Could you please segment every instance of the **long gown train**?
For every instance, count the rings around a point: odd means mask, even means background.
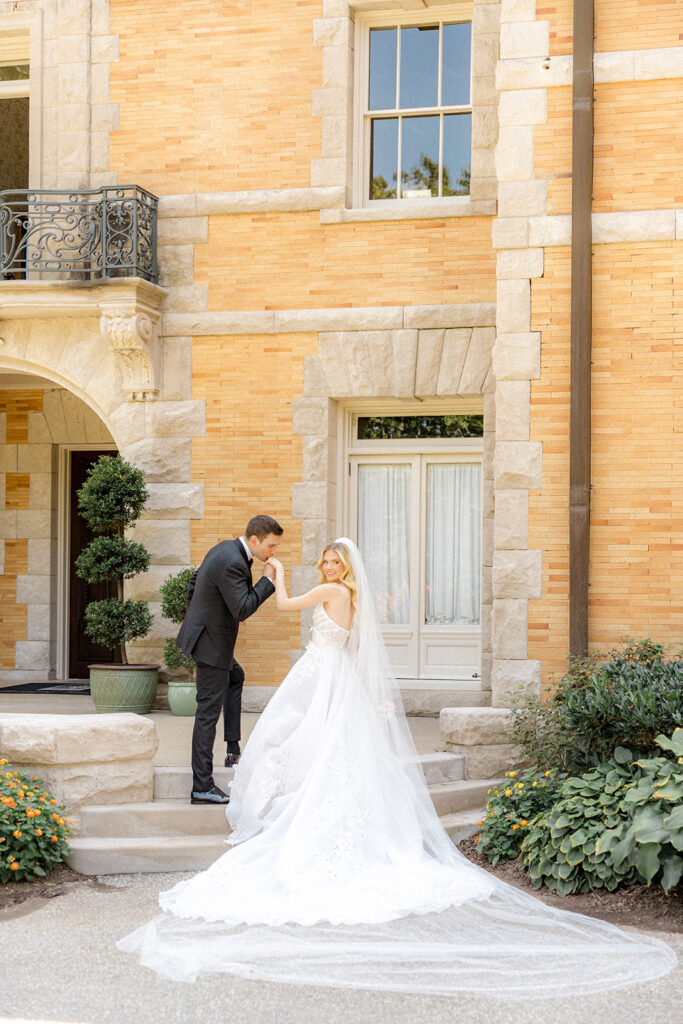
[[[173,980],[192,981],[203,972],[220,972],[275,981],[438,994],[474,992],[509,998],[527,998],[593,992],[659,977],[675,967],[677,956],[661,941],[620,930],[604,922],[552,908],[494,878],[461,855],[442,828],[428,794],[396,693],[368,685],[368,671],[385,671],[376,646],[374,662],[350,653],[349,635],[316,606],[312,642],[277,691],[253,731],[235,774],[227,816],[232,827],[231,848],[205,871],[159,895],[162,914],[119,941],[119,949],[137,954],[142,964]]]

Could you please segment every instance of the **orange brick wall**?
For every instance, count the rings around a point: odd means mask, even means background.
[[[254,309],[400,305],[495,301],[495,255],[491,243],[491,218],[457,218],[442,220],[320,225],[319,213],[295,213],[257,216],[218,216],[210,218],[209,243],[195,248],[195,283],[209,283],[210,309]]]
[[[28,540],[24,538],[11,538],[4,541],[4,572],[0,574],[0,670],[13,670],[15,666],[15,642],[27,639],[27,606],[16,604],[16,577],[28,572]],[[14,391],[0,391],[0,412],[6,413],[6,444],[12,445],[28,443],[28,412],[42,410],[43,392],[38,390]],[[9,512],[29,508],[29,474],[6,472],[5,477],[5,510]]]
[[[656,209],[680,206],[683,200],[683,91],[680,79],[658,81],[596,85],[595,113],[594,180],[595,212],[641,209]]]
[[[647,82],[604,84],[595,86],[594,123],[594,212],[603,212],[669,208],[683,204],[683,92],[679,79]],[[548,214],[571,214],[571,87],[548,89],[548,122],[535,128],[535,175],[548,180]]]
[[[594,23],[596,51],[613,51],[677,46],[681,41],[681,17],[680,0],[595,0]],[[550,56],[571,54],[573,37],[573,0],[537,0],[536,11],[537,19],[550,21]]]
[[[541,379],[531,383],[531,405],[530,438],[543,443],[543,467],[542,490],[529,493],[529,549],[542,551],[543,577],[542,598],[529,601],[529,658],[541,660],[543,682],[562,671],[568,646],[568,509],[570,366],[570,247],[545,249],[544,277],[532,282],[532,330],[542,332],[542,348]]]
[[[164,0],[111,0],[110,33],[120,35],[120,61],[111,65],[111,102],[120,104],[120,129],[111,134],[111,166],[117,170],[119,182],[135,182],[158,194],[166,194],[310,186],[310,160],[320,156],[321,121],[312,117],[311,91],[321,86],[321,48],[312,46],[312,21],[322,15],[322,0],[270,0],[266,4],[245,0],[184,0],[174,4]]]
[[[193,349],[193,397],[207,402],[207,436],[193,441],[193,479],[205,485],[205,519],[193,522],[191,558],[198,565],[208,549],[220,540],[241,535],[251,515],[261,512],[274,515],[285,529],[279,552],[286,569],[300,564],[300,522],[291,518],[291,485],[302,477],[302,438],[292,435],[292,399],[302,394],[303,357],[317,351],[317,335],[298,335],[270,337],[247,336],[195,339]],[[245,669],[248,684],[274,685],[280,682],[289,669],[289,650],[300,647],[299,615],[278,612],[271,598],[254,616],[241,625],[236,656]],[[260,562],[253,566],[254,579],[259,578]]]
[[[683,353],[676,341],[676,309],[680,309],[680,281],[683,274],[683,246],[672,242],[596,246],[594,252],[592,419],[592,474],[589,626],[591,647],[604,649],[618,642],[621,636],[651,637],[667,644],[680,644],[683,628],[683,420],[679,396],[683,387]],[[529,603],[529,658],[542,660],[544,683],[561,674],[568,645],[568,545],[570,248],[546,249],[544,277],[532,283],[532,330],[542,330],[542,378],[532,383],[531,440],[543,441],[543,488],[530,496],[530,548],[543,550],[543,598]]]
[[[593,472],[591,559],[590,642],[601,646],[612,643],[625,633],[640,637],[648,636],[680,646],[683,630],[683,418],[680,399],[683,387],[683,352],[680,345],[680,283],[683,273],[683,246],[672,242],[596,246],[594,261],[594,300],[592,466]]]

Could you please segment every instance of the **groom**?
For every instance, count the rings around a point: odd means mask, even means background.
[[[224,695],[234,663],[234,649],[240,623],[252,615],[266,599],[274,593],[274,567],[264,563],[261,579],[252,587],[251,564],[254,557],[263,562],[276,555],[283,529],[275,519],[266,515],[257,515],[248,522],[245,535],[235,540],[222,541],[209,550],[199,568],[190,580],[186,615],[177,638],[177,643],[184,654],[193,658],[196,664],[197,709],[194,726],[192,746],[193,785],[190,802],[227,804],[230,798],[213,782],[213,749],[217,721],[223,705]]]

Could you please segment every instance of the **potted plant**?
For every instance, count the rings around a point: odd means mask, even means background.
[[[104,455],[95,462],[78,494],[79,513],[96,536],[76,559],[77,574],[89,583],[110,581],[116,585],[117,597],[89,602],[85,612],[85,632],[99,645],[120,651],[121,664],[89,665],[91,693],[98,712],[124,712],[149,713],[155,698],[159,666],[128,664],[126,643],[147,636],[153,621],[147,601],[124,600],[124,581],[148,569],[149,554],[144,545],[126,538],[124,533],[138,518],[148,497],[143,472],[120,457]]]
[[[184,669],[188,671],[188,678],[168,679],[168,700],[171,711],[177,716],[195,716],[197,707],[196,698],[196,687],[194,675],[195,665],[194,660],[189,656],[184,655],[178,646],[175,639],[170,637],[165,640],[164,651],[164,662],[169,671]],[[162,602],[161,608],[162,616],[180,626],[184,618],[187,606],[187,590],[190,579],[197,567],[188,567],[168,577],[160,587]]]

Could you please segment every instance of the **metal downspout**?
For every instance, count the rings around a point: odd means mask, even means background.
[[[585,655],[588,649],[588,607],[590,531],[591,373],[592,297],[592,232],[593,136],[593,76],[594,0],[574,0],[573,23],[572,180],[571,306],[570,461],[569,532],[569,649],[573,655]]]

